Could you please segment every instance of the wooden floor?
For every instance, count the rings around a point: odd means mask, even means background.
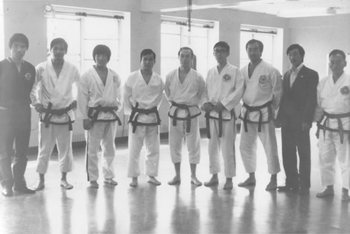
[[[159,179],[163,184],[158,187],[147,184],[145,175],[139,178],[139,187],[133,188],[129,187],[130,179],[126,177],[127,147],[126,143],[119,143],[115,162],[116,172],[116,179],[120,185],[113,188],[104,185],[101,177],[99,189],[92,189],[88,187],[84,166],[84,149],[78,148],[74,149],[75,165],[75,170],[68,175],[68,180],[75,186],[73,190],[65,191],[59,187],[60,175],[57,161],[57,157],[53,156],[46,179],[46,188],[34,195],[26,195],[16,194],[11,198],[0,197],[0,234],[25,233],[70,233],[74,234],[87,233],[159,233],[163,234],[172,233],[350,233],[350,203],[342,202],[340,197],[341,183],[339,172],[337,177],[336,194],[333,198],[325,199],[316,198],[316,193],[322,190],[318,166],[318,154],[317,141],[313,136],[312,141],[312,184],[310,195],[287,194],[274,191],[270,192],[264,191],[269,179],[266,167],[266,160],[260,144],[257,177],[257,186],[248,189],[238,187],[237,184],[246,178],[239,152],[236,152],[237,164],[237,176],[234,180],[234,188],[230,191],[223,190],[224,176],[219,175],[220,184],[214,188],[196,187],[190,183],[190,170],[187,156],[184,156],[182,168],[182,183],[177,186],[170,186],[166,183],[172,178],[174,173],[166,140],[162,140]],[[198,167],[198,178],[203,181],[210,179],[207,149],[207,139],[203,138],[201,163]],[[31,155],[26,174],[28,186],[33,186],[37,183],[38,177],[35,171],[35,155]],[[279,184],[284,184],[284,174],[283,170],[278,174]],[[235,145],[237,150],[240,139],[239,135]],[[278,139],[280,139],[280,133],[277,129]]]

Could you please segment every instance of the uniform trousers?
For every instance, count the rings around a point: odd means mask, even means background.
[[[27,152],[29,143],[31,128],[31,109],[28,107],[22,107],[15,110],[0,110],[0,180],[2,187],[12,188],[13,184],[16,187],[22,187],[26,186],[26,182],[24,176],[27,164]],[[14,156],[13,167],[12,164],[12,156]]]
[[[279,160],[278,155],[277,144],[275,132],[275,127],[273,121],[269,122],[261,125],[261,132],[258,132],[258,123],[247,123],[248,130],[246,133],[242,124],[241,128],[241,133],[240,150],[242,159],[245,169],[247,173],[252,173],[256,171],[257,140],[258,135],[263,145],[267,160],[268,170],[269,174],[277,174],[280,170]]]
[[[159,126],[137,126],[136,130],[133,134],[132,130],[133,128],[131,124],[129,126],[129,133],[128,137],[129,141],[128,145],[129,149],[128,170],[127,175],[132,178],[140,176],[140,162],[139,162],[141,150],[144,144],[146,151],[145,168],[145,174],[149,176],[157,176],[158,174],[159,163],[160,145],[160,137],[158,132]]]
[[[43,174],[47,172],[52,152],[56,143],[58,151],[58,158],[61,172],[65,173],[69,172],[73,170],[73,165],[72,142],[72,131],[69,131],[68,124],[59,125],[51,124],[47,127],[45,127],[45,123],[39,121],[39,151],[37,161],[37,165],[36,172]]]
[[[173,164],[178,163],[182,161],[182,147],[184,139],[188,150],[189,160],[190,164],[199,164],[200,160],[200,137],[199,124],[198,117],[196,117],[191,119],[191,127],[190,132],[186,132],[187,125],[187,121],[178,120],[176,126],[173,126],[173,120],[169,117],[169,144],[171,157]]]
[[[85,132],[86,140],[87,144],[86,147],[86,170],[87,168],[88,181],[97,181],[99,177],[99,162],[98,153],[101,145],[102,153],[102,171],[104,179],[113,179],[115,176],[113,163],[115,156],[116,149],[115,144],[115,140],[117,127],[116,122],[95,122],[93,126],[90,130]]]
[[[350,187],[350,148],[349,135],[345,133],[342,144],[340,138],[339,133],[335,132],[326,131],[324,136],[323,131],[320,131],[319,138],[319,160],[321,175],[322,185],[324,186],[335,185],[335,172],[336,158],[338,158],[339,163],[341,171],[341,175],[344,188],[349,189]]]
[[[223,157],[224,167],[224,173],[226,178],[233,178],[236,174],[236,168],[235,149],[236,127],[234,118],[230,119],[232,120],[222,122],[222,135],[223,136],[219,137],[219,121],[215,119],[210,119],[210,131],[211,137],[208,143],[208,148],[210,168],[210,174],[216,174],[220,172],[220,158],[219,156],[221,151]]]

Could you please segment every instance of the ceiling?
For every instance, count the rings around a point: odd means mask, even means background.
[[[192,10],[201,9],[231,9],[243,11],[262,13],[273,15],[286,18],[307,17],[332,15],[341,14],[350,14],[350,0],[192,0]],[[141,8],[143,11],[156,12],[154,11],[167,12],[180,11],[187,10],[187,7],[189,0],[141,0],[142,4]]]

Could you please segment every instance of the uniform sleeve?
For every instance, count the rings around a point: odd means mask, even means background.
[[[207,88],[209,75],[210,74],[208,70],[207,75],[206,80],[205,80],[203,92],[201,96],[200,106],[201,104],[201,106],[205,103],[209,101],[208,96],[208,91],[207,93],[208,86]]]
[[[324,79],[322,80],[321,80],[317,86],[317,104],[315,109],[314,118],[313,116],[313,121],[316,122],[320,121],[323,115],[323,110],[321,106],[321,93],[324,81],[326,80]]]
[[[78,69],[75,66],[74,69],[75,67],[74,77],[74,81],[72,91],[73,89],[73,100],[77,100],[79,86],[80,76]]]
[[[34,83],[31,91],[30,96],[32,102],[31,105],[34,106],[40,103],[39,98],[39,93],[42,76],[41,75],[44,69],[39,66],[37,66],[36,69],[36,74]]]
[[[272,91],[273,95],[272,106],[276,111],[278,109],[280,104],[283,92],[282,80],[281,75],[277,69],[274,69],[272,76],[271,82],[272,82]]]
[[[197,94],[200,101],[200,105],[202,105],[202,102],[201,102],[203,94],[204,94],[206,88],[204,79],[202,75],[198,73],[198,92]]]
[[[77,118],[82,119],[88,119],[88,114],[87,114],[89,98],[89,93],[88,74],[86,73],[84,73],[81,78],[79,83],[78,84],[78,92],[77,103],[78,109],[77,114]]]
[[[244,80],[242,75],[239,69],[235,69],[235,76],[234,74],[235,80],[235,84],[232,90],[228,96],[221,100],[221,102],[225,107],[228,111],[230,111],[236,106],[239,104],[241,99],[242,99],[244,88],[243,89],[244,84]]]
[[[124,110],[124,114],[126,115],[130,115],[132,110],[132,104],[130,100],[130,99],[132,95],[132,88],[130,84],[132,83],[131,81],[132,77],[130,75],[124,85],[123,92],[123,96]]]
[[[163,99],[163,96],[165,85],[162,78],[160,78],[161,85],[160,89],[160,93],[157,100],[157,107],[159,108]]]
[[[116,89],[117,95],[117,103],[118,111],[120,111],[122,109],[123,105],[123,96],[122,92],[123,92],[122,88],[121,79],[117,73],[116,75],[118,80],[117,85],[117,91]]]
[[[171,77],[170,73],[166,76],[166,80],[164,88],[165,94],[166,97],[169,102],[171,101],[170,98],[170,77]]]

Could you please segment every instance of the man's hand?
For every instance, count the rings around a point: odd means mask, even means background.
[[[92,128],[93,124],[91,120],[89,119],[84,119],[83,122],[83,126],[84,130],[90,130]]]
[[[44,108],[43,104],[39,103],[34,105],[35,110],[39,113],[42,113],[44,109]]]
[[[303,122],[302,125],[302,131],[309,130],[311,128],[312,124]]]
[[[201,109],[207,113],[212,111],[213,107],[213,105],[209,102],[204,103],[201,108]]]
[[[217,102],[216,105],[213,106],[213,109],[217,112],[221,112],[225,110],[226,110],[226,109],[221,102]]]

